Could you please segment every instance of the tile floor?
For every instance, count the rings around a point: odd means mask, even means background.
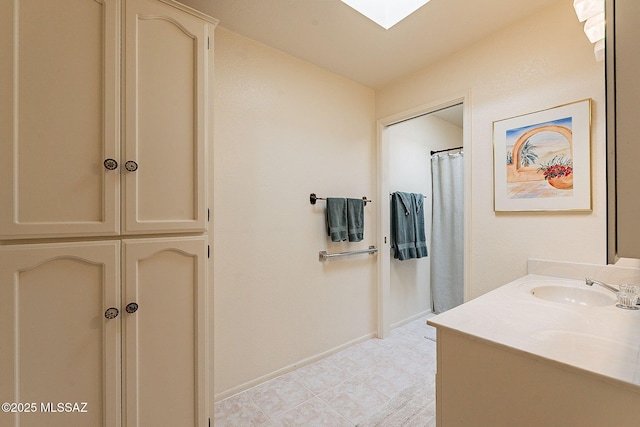
[[[344,427],[354,426],[370,417],[401,391],[421,382],[435,389],[436,352],[435,329],[425,324],[429,315],[392,330],[389,338],[368,340],[319,361],[278,377],[216,403],[214,409],[214,427],[268,427],[285,426],[308,427]],[[435,419],[424,420],[424,427],[435,427]]]

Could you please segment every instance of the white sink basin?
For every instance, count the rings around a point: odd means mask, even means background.
[[[613,305],[616,303],[616,297],[612,292],[610,295],[594,290],[566,286],[550,285],[536,286],[530,290],[531,295],[552,302],[593,307],[599,307]]]

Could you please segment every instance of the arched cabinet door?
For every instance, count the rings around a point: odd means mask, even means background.
[[[123,234],[156,232],[204,231],[206,227],[206,157],[205,146],[208,60],[209,52],[209,24],[205,21],[161,2],[152,0],[127,0],[124,33],[125,54],[124,59],[125,104],[123,158]]]
[[[0,426],[46,426],[53,425],[75,427],[95,426],[116,427],[121,425],[120,344],[120,316],[104,316],[109,309],[120,311],[120,242],[111,241],[0,246],[0,401],[24,405],[15,412],[0,412]],[[32,406],[25,412],[25,404]]]
[[[208,425],[207,415],[208,395],[206,361],[207,348],[206,285],[207,246],[205,237],[123,239],[123,296],[122,300],[123,344],[123,416],[126,426],[159,426],[204,427]]]
[[[89,235],[112,235],[120,232],[120,179],[119,168],[111,169],[119,158],[120,144],[119,116],[120,66],[119,28],[120,0],[0,0],[0,126],[0,239]]]

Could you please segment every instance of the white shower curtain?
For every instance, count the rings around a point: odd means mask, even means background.
[[[432,222],[431,249],[431,286],[432,308],[434,313],[440,313],[463,303],[464,293],[463,270],[463,235],[464,217],[463,213],[464,171],[463,152],[436,154],[431,156],[433,209]]]

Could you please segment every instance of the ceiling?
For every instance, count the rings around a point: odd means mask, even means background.
[[[379,89],[391,82],[437,61],[488,35],[554,3],[572,0],[432,0],[389,30],[385,30],[339,0],[182,0],[180,1],[221,21],[219,25],[229,30],[277,49],[374,89]]]

